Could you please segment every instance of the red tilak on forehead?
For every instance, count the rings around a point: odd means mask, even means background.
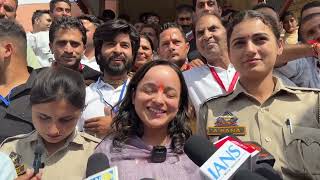
[[[164,88],[164,85],[161,83],[159,83],[159,91],[163,92]]]

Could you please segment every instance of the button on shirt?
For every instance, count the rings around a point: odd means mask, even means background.
[[[130,80],[128,79],[125,84],[120,86],[115,89],[114,88],[114,87],[108,84],[103,82],[103,81],[100,77],[97,82],[92,84],[86,88],[86,106],[79,121],[77,126],[80,131],[84,131],[83,130],[84,121],[88,119],[96,117],[105,116],[104,109],[105,107],[109,106],[108,103],[112,106],[116,105],[118,102],[124,98],[127,86]],[[121,98],[120,100],[121,91],[124,91]]]
[[[208,99],[212,97],[222,95],[226,93],[224,89],[221,88],[221,87],[214,78],[209,68],[210,67],[206,65],[201,67],[193,68],[188,71],[183,72],[184,77],[188,88],[189,96],[195,108],[198,118],[198,112],[201,105],[204,102]],[[218,75],[222,81],[226,89],[228,89],[234,76],[236,72],[233,65],[230,64],[227,70],[223,69],[224,68],[216,67],[212,66],[216,71]]]

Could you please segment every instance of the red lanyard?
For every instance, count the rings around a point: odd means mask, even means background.
[[[230,85],[227,91],[222,81],[216,71],[213,67],[209,67],[212,74],[217,83],[221,86],[220,87],[228,93],[232,92],[236,84],[239,77],[239,73],[237,71],[234,75]]]

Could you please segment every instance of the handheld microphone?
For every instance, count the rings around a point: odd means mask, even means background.
[[[265,163],[259,163],[261,164],[257,164],[254,168],[254,173],[258,174],[263,177],[264,177],[269,180],[281,180],[283,179],[279,173],[272,168],[269,164]]]
[[[208,179],[221,180],[228,179],[233,176],[235,172],[239,169],[242,164],[245,164],[251,155],[250,153],[230,141],[225,142],[221,147],[217,150],[210,141],[200,136],[191,136],[186,142],[185,147],[184,145],[184,150],[188,157],[196,164],[200,167],[200,172],[205,175]]]
[[[39,144],[37,144],[35,148],[35,152],[34,153],[35,157],[34,158],[33,165],[34,173],[35,175],[39,173],[39,169],[42,168],[41,157],[44,151],[44,148]]]
[[[272,168],[275,162],[275,158],[267,151],[257,143],[255,142],[244,142],[232,135],[228,134],[224,134],[219,136],[219,141],[217,142],[222,141],[227,139],[229,140],[236,141],[240,143],[242,143],[255,149],[260,152],[257,154],[251,154],[253,155],[251,160],[252,160],[250,168],[251,166],[252,168],[252,172],[253,172],[267,179],[274,180],[281,180],[282,178],[277,171],[276,171]]]
[[[85,180],[107,179],[108,180],[118,180],[118,174],[117,167],[114,167],[110,168],[109,161],[106,155],[102,153],[95,153],[90,156],[87,163],[86,175],[86,179]]]
[[[255,173],[253,173],[248,170],[240,170],[233,176],[232,180],[269,180]]]
[[[256,151],[256,153],[252,153],[253,161],[254,164],[258,164],[263,163],[269,164],[272,168],[274,166],[275,160],[274,156],[265,149],[259,144],[255,142],[251,141],[242,141],[235,136],[231,134],[223,134],[219,136],[219,140],[222,140],[229,137],[233,138],[231,139],[240,143],[242,143],[255,149]]]

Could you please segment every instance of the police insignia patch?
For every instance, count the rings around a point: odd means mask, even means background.
[[[238,126],[237,122],[238,120],[238,118],[228,111],[227,111],[223,113],[223,115],[217,117],[216,119],[215,126],[211,127],[208,127],[208,129],[207,134],[209,135],[218,136],[224,134],[232,134],[238,136],[244,136],[246,133],[246,128],[242,126]]]
[[[21,158],[22,158],[21,155],[18,154],[14,152],[11,152],[9,156],[11,159],[15,167],[16,171],[16,172],[18,176],[24,174],[26,172],[24,166],[21,161],[22,161]]]

